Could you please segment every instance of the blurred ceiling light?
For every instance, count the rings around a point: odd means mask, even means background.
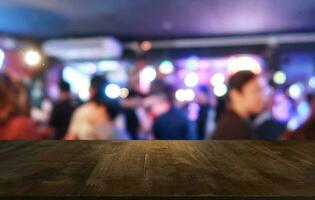
[[[34,50],[28,50],[24,55],[24,59],[26,64],[30,66],[34,66],[38,65],[41,61],[42,60],[41,56],[39,52]]]
[[[0,71],[2,69],[4,61],[5,56],[5,52],[1,49],[0,50]]]
[[[152,46],[152,43],[149,41],[144,41],[140,44],[140,48],[144,51],[148,51],[151,50]]]
[[[250,56],[236,56],[238,57],[233,57],[229,59],[228,64],[228,69],[229,73],[233,74],[239,71],[247,70],[252,71],[252,72],[257,74],[261,73],[262,69],[262,68],[258,61],[252,57]]]
[[[168,60],[166,60],[162,62],[159,67],[159,71],[163,74],[170,74],[174,72],[174,66],[172,62]]]
[[[82,72],[82,73],[91,75],[97,72],[97,67],[95,63],[89,62],[84,62],[80,63],[69,63],[70,65],[74,67],[77,71]]]
[[[157,76],[156,71],[153,66],[146,66],[140,73],[140,79],[145,82],[152,82],[156,77]]]
[[[98,63],[98,70],[102,72],[109,71],[113,71],[118,69],[120,65],[118,61],[109,60],[105,60]]]
[[[187,87],[195,87],[198,83],[199,82],[199,78],[198,74],[194,72],[191,72],[187,74],[184,80],[184,82]]]
[[[49,40],[43,43],[42,49],[45,54],[49,56],[58,58],[59,59],[68,61],[73,60],[92,60],[109,59],[113,59],[121,57],[123,52],[123,48],[121,43],[116,39],[112,37],[97,37],[93,38],[85,38],[63,39],[57,39]]]
[[[211,81],[212,86],[221,85],[219,84],[224,84],[225,80],[225,78],[223,74],[221,73],[215,73],[211,78],[210,83]]]
[[[281,85],[285,83],[287,78],[285,73],[282,71],[278,71],[274,73],[273,78],[274,83],[279,84],[277,85]]]
[[[220,85],[216,85],[213,90],[214,94],[218,97],[220,97],[224,96],[227,92],[227,86],[224,84],[218,84]]]
[[[115,99],[119,97],[121,93],[121,91],[120,87],[116,84],[110,84],[106,86],[105,91],[105,95],[110,98],[113,99]]]

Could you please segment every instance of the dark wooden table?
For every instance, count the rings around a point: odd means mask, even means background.
[[[137,141],[131,142],[111,141],[107,142],[95,141],[86,142],[82,141],[44,141],[42,142],[0,142],[0,199],[35,197],[42,199],[46,197],[59,197],[61,199],[108,198],[119,197],[166,197],[170,198],[179,197],[218,199],[230,198],[241,199],[261,197],[286,198],[302,197],[311,199],[315,198],[315,142],[308,141],[302,142],[279,142],[219,141],[208,142],[192,141]]]

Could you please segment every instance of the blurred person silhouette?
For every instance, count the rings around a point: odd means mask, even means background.
[[[221,97],[217,97],[216,101],[216,105],[215,110],[216,112],[215,121],[217,124],[220,118],[224,112],[226,108],[227,101],[226,99],[226,95],[225,95]]]
[[[119,103],[115,100],[111,100],[105,97],[104,90],[107,84],[107,80],[103,76],[97,75],[92,78],[91,82],[90,91],[90,100],[76,109],[72,117],[67,135],[66,135],[65,139],[70,140],[78,139],[79,140],[95,140],[118,139],[129,139],[126,135],[115,128],[114,120],[118,116],[120,109]]]
[[[264,78],[250,71],[240,71],[231,76],[228,85],[228,96],[226,108],[224,112],[220,118],[213,136],[212,139],[220,140],[231,139],[253,139],[254,135],[253,128],[250,120],[251,116],[259,114],[264,110],[266,98],[265,92],[266,82]]]
[[[297,130],[289,132],[284,133],[281,137],[281,139],[286,140],[315,140],[315,95],[313,94],[309,94],[307,97],[307,99],[310,105],[311,109],[310,115],[308,118]]]
[[[174,101],[174,89],[170,86],[165,86],[162,92],[155,94],[158,100],[153,104],[151,109],[154,114],[155,118],[153,124],[152,129],[155,139],[162,140],[185,140],[190,138],[192,134],[192,130],[191,123],[186,114],[186,113],[179,108],[175,106]]]
[[[70,88],[70,84],[64,81],[60,81],[59,86],[59,99],[54,103],[50,118],[48,123],[52,133],[53,133],[53,139],[57,139],[58,140],[63,139],[69,127],[71,117],[74,111],[79,104],[80,103],[72,98]]]
[[[282,134],[286,131],[286,123],[281,122],[274,118],[272,110],[275,103],[275,99],[276,91],[274,91],[274,88],[270,88],[270,92],[266,101],[266,105],[264,111],[260,114],[254,118],[253,123],[254,125],[255,139],[264,140],[278,140]]]
[[[143,95],[139,92],[138,87],[136,81],[130,81],[131,86],[128,90],[129,92],[127,97],[122,101],[123,111],[125,119],[125,121],[126,129],[129,134],[131,139],[135,140],[139,139],[139,134],[141,127],[141,126],[138,114],[138,108],[140,108],[142,101],[142,99]]]
[[[197,139],[202,140],[210,136],[210,138],[215,128],[215,112],[213,108],[211,107],[210,102],[210,90],[206,87],[208,86],[201,86],[197,88],[197,93],[196,98],[197,96],[197,102],[199,106],[199,110],[198,115],[196,122],[197,128],[197,135],[198,133]]]
[[[0,133],[0,140],[36,140],[41,138],[41,137],[37,129],[36,125],[26,113],[24,113],[24,108],[22,108],[21,99],[21,92],[19,87],[7,74],[0,73]]]
[[[25,85],[22,81],[18,81],[14,84],[16,84],[18,92],[18,105],[19,113],[28,117],[30,117],[31,111],[31,103],[29,91],[26,84]]]

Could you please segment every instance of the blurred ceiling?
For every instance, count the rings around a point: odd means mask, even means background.
[[[0,34],[4,34],[41,39],[68,37],[76,37],[113,35],[123,40],[160,39],[191,37],[208,37],[226,35],[235,35],[290,32],[308,32],[315,31],[315,0],[310,0],[0,0]]]

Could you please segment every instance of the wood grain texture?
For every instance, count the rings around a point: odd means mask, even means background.
[[[161,196],[220,197],[224,196],[247,197],[260,196],[264,197],[279,196],[292,197],[296,196],[315,197],[315,142],[308,141],[302,142],[278,142],[218,141],[205,142],[197,141],[132,141],[128,142],[116,141],[105,142],[101,141],[65,141],[17,142],[0,142],[0,197],[74,197]]]

